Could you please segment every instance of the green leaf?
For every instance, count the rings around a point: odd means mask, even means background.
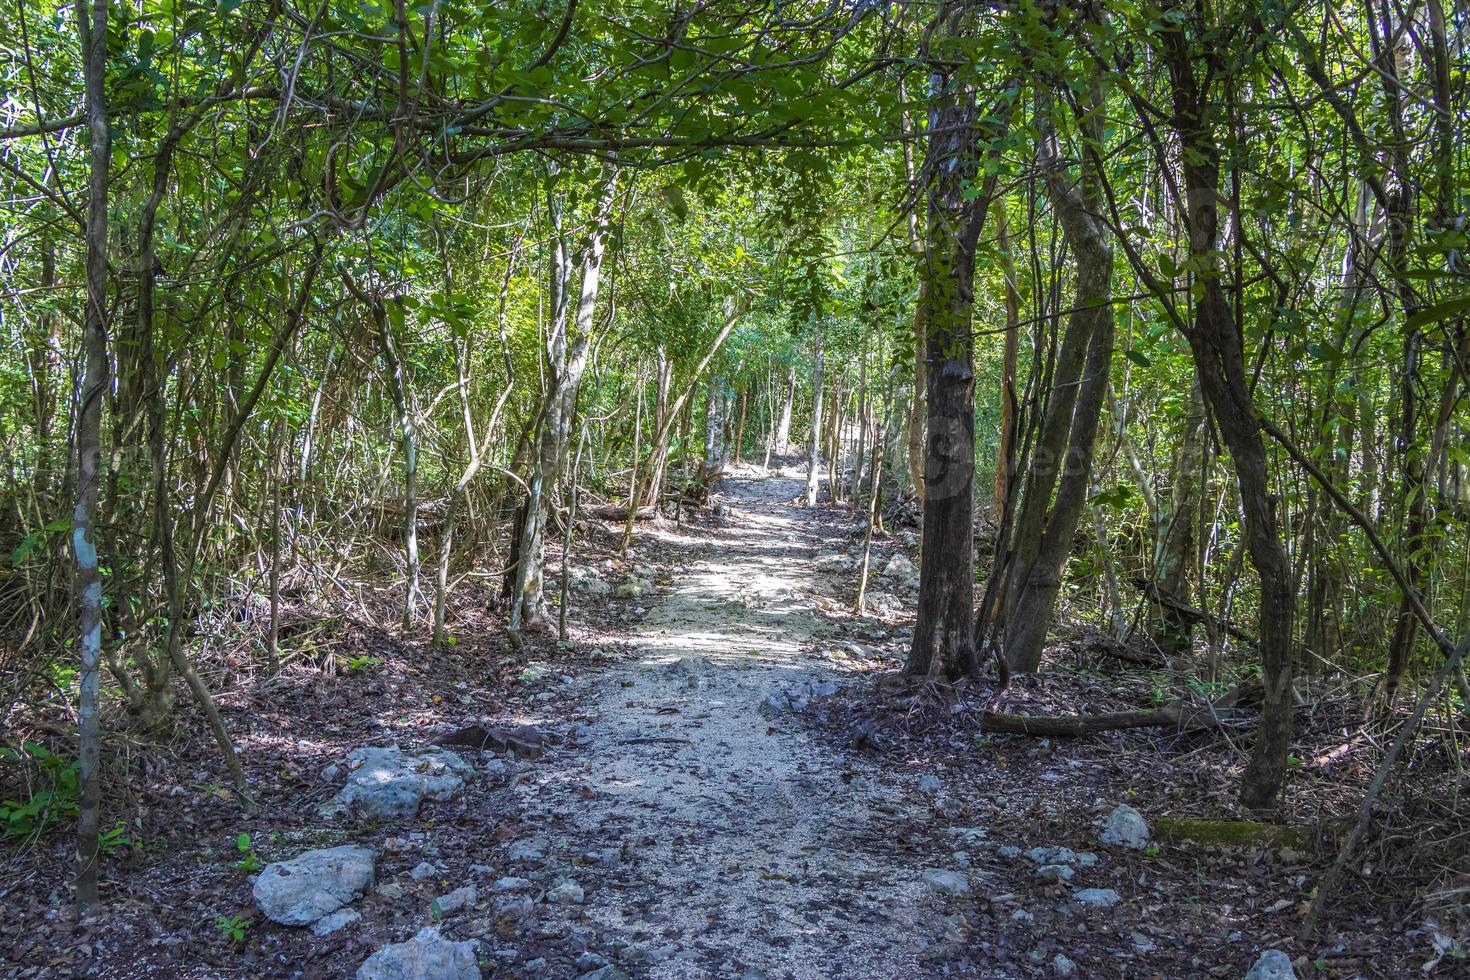
[[[1470,295],[1465,295],[1422,309],[1407,319],[1404,326],[1406,330],[1412,331],[1424,326],[1447,318],[1470,309]]]
[[[1140,351],[1136,349],[1126,349],[1124,353],[1125,358],[1137,365],[1144,368],[1151,367],[1153,362],[1145,355]]]

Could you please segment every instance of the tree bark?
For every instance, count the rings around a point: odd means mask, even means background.
[[[812,412],[811,431],[808,449],[808,464],[805,488],[805,504],[810,507],[816,504],[819,482],[818,471],[821,453],[823,394],[823,327],[819,318],[815,323],[813,340],[814,350],[812,389]]]
[[[994,174],[985,177],[977,194],[971,190],[979,169],[976,148],[981,133],[974,93],[945,73],[951,69],[937,64],[931,85],[935,100],[923,173],[928,213],[921,273],[921,307],[916,316],[926,329],[927,408],[920,574],[917,618],[904,673],[924,677],[941,667],[950,678],[978,673],[973,638],[973,497],[974,465],[973,283],[976,247],[996,185]],[[1008,93],[990,116],[997,119],[1008,115]]]
[[[537,443],[537,452],[527,494],[509,623],[511,632],[539,623],[544,617],[543,570],[542,565],[544,529],[552,497],[556,494],[567,461],[570,430],[580,383],[590,352],[594,316],[605,250],[605,242],[617,185],[616,169],[610,172],[595,210],[582,255],[582,277],[575,315],[569,326],[565,311],[570,269],[558,227],[553,262],[553,285],[561,284],[559,291],[554,288],[553,317],[547,340],[550,380]],[[559,225],[559,210],[553,220]]]
[[[1280,537],[1259,419],[1251,397],[1241,333],[1223,288],[1219,249],[1218,210],[1221,153],[1210,116],[1214,104],[1195,72],[1214,60],[1193,49],[1181,25],[1163,30],[1161,40],[1173,94],[1172,125],[1180,141],[1191,264],[1196,276],[1194,320],[1186,331],[1202,392],[1231,456],[1239,487],[1246,544],[1260,582],[1260,654],[1265,697],[1260,724],[1240,790],[1241,802],[1252,808],[1266,808],[1277,798],[1284,782],[1292,729],[1294,653],[1294,604],[1289,565]]]
[[[1053,479],[1059,475],[1055,499],[1048,513],[1046,503],[1051,494],[1050,480],[1042,479],[1028,488],[1007,598],[1013,605],[1005,625],[1005,652],[1013,671],[1033,672],[1039,669],[1046,635],[1060,588],[1062,571],[1089,491],[1096,431],[1108,389],[1114,328],[1112,309],[1112,251],[1106,229],[1096,216],[1102,211],[1099,189],[1090,154],[1082,160],[1080,183],[1076,183],[1058,157],[1055,137],[1043,123],[1043,160],[1048,161],[1047,182],[1055,212],[1075,258],[1074,300],[1060,361],[1085,352],[1085,362],[1079,365],[1085,373],[1072,385],[1073,395],[1054,389],[1045,422],[1065,432],[1049,433],[1044,426],[1041,441],[1047,453],[1056,452],[1064,442],[1065,452],[1047,460],[1039,449],[1032,466],[1045,465]],[[1102,147],[1101,95],[1094,89],[1081,122],[1085,142]]]
[[[86,313],[84,327],[84,374],[80,387],[76,433],[77,455],[73,542],[79,612],[79,776],[76,897],[79,911],[85,915],[98,901],[97,859],[100,821],[100,752],[99,691],[103,607],[101,578],[95,526],[101,456],[101,410],[108,389],[107,290],[108,197],[110,161],[109,115],[106,94],[108,0],[92,0],[89,17],[86,5],[78,7],[89,134],[88,222],[86,229]]]

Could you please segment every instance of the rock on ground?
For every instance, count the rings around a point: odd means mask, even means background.
[[[271,921],[288,926],[306,926],[339,909],[368,890],[373,885],[375,854],[371,849],[356,845],[346,845],[333,848],[306,852],[292,859],[268,865],[256,879],[252,891],[255,903]]]
[[[1100,908],[1109,908],[1121,902],[1121,897],[1114,889],[1098,888],[1080,889],[1072,894],[1072,900],[1077,903]]]
[[[941,869],[928,869],[923,874],[924,881],[937,891],[953,895],[961,895],[968,894],[970,890],[968,878],[963,872]]]
[[[433,748],[417,753],[407,753],[395,746],[357,748],[348,753],[347,764],[351,771],[345,786],[323,809],[329,813],[356,810],[371,819],[413,816],[425,799],[439,801],[450,799],[459,792],[465,780],[475,775],[475,769],[455,753]]]
[[[1293,964],[1289,956],[1280,950],[1267,949],[1259,958],[1246,975],[1245,980],[1297,980],[1297,975]]]
[[[351,909],[341,909],[317,920],[311,927],[313,934],[320,936],[326,936],[362,918],[361,914]]]
[[[1125,847],[1138,850],[1146,848],[1150,841],[1150,830],[1146,821],[1138,811],[1125,804],[1121,804],[1110,813],[1100,839],[1103,844]]]
[[[448,915],[466,908],[473,907],[478,899],[477,887],[472,884],[456,889],[435,899],[433,904],[440,916]]]
[[[406,942],[386,946],[373,953],[356,972],[357,980],[480,980],[475,941],[456,942],[443,938],[435,927],[426,927]]]

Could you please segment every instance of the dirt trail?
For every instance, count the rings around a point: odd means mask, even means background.
[[[829,687],[842,676],[807,654],[812,642],[832,632],[813,600],[821,592],[815,560],[835,547],[807,511],[790,504],[802,486],[789,476],[725,481],[730,510],[715,550],[670,567],[675,584],[640,602],[648,611],[635,635],[636,659],[590,679],[585,694],[586,727],[578,730],[585,747],[549,759],[517,790],[526,824],[545,828],[536,843],[568,855],[621,847],[621,864],[567,869],[588,891],[580,914],[596,931],[642,947],[625,960],[639,975],[765,977],[912,976],[926,949],[934,954],[944,928],[933,890],[893,840],[895,826],[930,819],[927,807],[908,803],[895,778],[805,736],[771,701],[804,684]]]

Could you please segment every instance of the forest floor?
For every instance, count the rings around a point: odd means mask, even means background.
[[[799,474],[738,469],[723,483],[719,507],[689,523],[644,526],[626,562],[612,556],[613,527],[593,528],[579,546],[569,644],[539,637],[512,651],[490,615],[462,609],[452,652],[404,643],[375,627],[341,627],[329,641],[357,658],[339,675],[304,654],[275,679],[215,677],[257,791],[257,809],[243,816],[208,749],[182,739],[164,751],[127,741],[114,749],[137,775],[127,824],[143,845],[122,848],[104,863],[106,912],[78,925],[64,909],[69,862],[65,840],[41,842],[0,865],[0,965],[16,976],[347,977],[374,951],[433,924],[451,940],[474,939],[484,976],[815,978],[836,977],[1241,977],[1265,948],[1286,950],[1302,976],[1406,976],[1435,955],[1433,928],[1365,900],[1339,914],[1319,946],[1293,941],[1324,856],[1282,848],[1219,849],[1159,842],[1139,851],[1099,844],[1103,820],[1121,802],[1145,815],[1233,815],[1230,797],[1241,749],[1218,737],[1131,733],[1065,741],[984,735],[977,725],[988,691],[917,691],[896,698],[883,684],[906,650],[911,595],[881,616],[853,616],[852,548],[861,544],[860,518],[851,509],[797,506]],[[339,786],[321,772],[361,745],[419,746],[471,723],[535,727],[545,752],[532,760],[456,748],[482,775],[449,802],[426,802],[415,816],[377,823],[322,816],[318,809]],[[377,852],[376,887],[349,907],[362,917],[328,936],[268,923],[251,902],[251,873],[305,849],[359,843]],[[1146,697],[1154,679],[1079,660],[1043,679],[1025,679],[1004,697],[1007,711],[1098,710]],[[1299,779],[1290,803],[1302,814],[1357,778]],[[906,546],[902,536],[878,538],[874,573]],[[474,884],[465,907],[441,915],[434,899]],[[609,588],[631,576],[652,580],[648,592],[618,599]],[[1110,907],[1085,904],[1087,889],[1116,892]]]

